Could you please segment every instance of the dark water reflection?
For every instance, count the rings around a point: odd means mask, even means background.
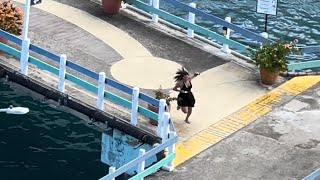
[[[29,107],[30,111],[27,115],[8,115],[0,112],[0,173],[1,179],[8,180],[15,180],[28,179],[33,180],[44,179],[48,180],[67,179],[87,180],[94,179],[99,179],[108,173],[108,167],[104,164],[100,162],[101,138],[101,134],[89,126],[81,119],[69,113],[64,112],[60,110],[56,106],[41,102],[41,100],[31,97],[29,93],[23,92],[19,89],[14,90],[9,86],[0,81],[0,108],[5,108],[12,104],[15,106]]]

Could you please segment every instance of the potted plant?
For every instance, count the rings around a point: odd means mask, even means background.
[[[293,41],[288,43],[284,43],[284,42],[279,40],[270,44],[266,44],[261,47],[261,48],[255,51],[251,49],[252,55],[252,59],[254,62],[259,68],[260,73],[261,83],[267,85],[272,85],[277,81],[280,72],[287,70],[287,56],[293,52],[295,50],[297,50],[296,45],[298,41],[296,40]]]
[[[121,7],[121,2],[124,1],[125,3],[125,0],[102,0],[102,4],[103,10],[105,13],[109,15],[113,15],[118,14]]]
[[[170,104],[172,100],[173,101],[177,99],[174,97],[169,97],[171,96],[163,92],[162,87],[161,89],[161,85],[160,88],[154,91],[155,95],[155,98],[159,100],[161,99],[165,99],[166,101],[167,106],[166,111],[169,112],[170,110],[170,106],[171,108]],[[148,109],[153,112],[157,113],[159,112],[159,108],[151,104],[148,104]],[[157,126],[158,125],[158,121],[150,118],[149,119],[150,124]]]
[[[0,29],[1,29],[11,34],[17,35],[17,36],[21,35],[22,31],[22,27],[23,21],[22,22],[23,17],[23,13],[21,9],[20,8],[13,5],[10,0],[8,1],[0,1]],[[0,37],[0,42],[5,43],[6,43],[9,41],[3,37]]]

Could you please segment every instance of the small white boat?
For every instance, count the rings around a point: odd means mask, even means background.
[[[15,114],[19,115],[28,113],[29,111],[29,109],[24,107],[14,107],[11,105],[8,107],[10,108],[0,109],[0,112],[6,112],[8,114]]]

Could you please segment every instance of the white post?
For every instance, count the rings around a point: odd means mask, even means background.
[[[152,7],[153,5],[153,0],[149,0],[149,6]],[[152,12],[148,12],[151,14],[152,14]]]
[[[98,109],[103,110],[104,103],[104,99],[105,85],[105,80],[106,76],[104,72],[100,72],[99,75],[98,88],[98,92],[97,107]]]
[[[32,0],[25,0],[24,13],[23,20],[23,24],[22,41],[22,48],[20,60],[21,66],[21,70],[22,74],[27,75],[28,65],[29,52],[30,40],[27,38],[28,34],[29,17],[30,11],[30,1]]]
[[[138,168],[137,173],[139,173],[143,171],[144,171],[145,167],[145,160],[143,161],[138,164]],[[145,153],[145,149],[140,149],[139,152],[139,157],[144,155]],[[142,180],[144,180],[144,178],[139,179]]]
[[[189,11],[188,18],[188,22],[189,22],[193,24],[195,23],[195,14],[190,12]],[[192,38],[194,37],[194,30],[190,28],[188,28],[187,37]],[[192,2],[193,3],[189,3],[189,6],[193,8],[196,8],[196,4]]]
[[[65,80],[66,68],[66,64],[67,58],[65,54],[62,54],[60,57],[59,75],[59,78],[58,91],[62,93],[65,91]]]
[[[135,126],[137,126],[138,119],[137,114],[138,116],[139,99],[139,89],[138,87],[134,87],[133,89],[132,100],[131,117],[131,124]]]
[[[267,32],[263,32],[259,34],[261,35],[261,36],[267,39],[268,37],[268,33]]]
[[[222,51],[229,54],[231,53],[231,50],[229,49],[229,45],[225,44],[223,44]],[[228,28],[226,28],[225,37],[226,39],[230,39],[230,29]],[[231,17],[226,17],[225,20],[226,22],[231,23]]]
[[[127,5],[124,1],[121,1],[121,8],[124,9],[128,6]]]
[[[159,9],[159,0],[153,0],[153,3],[152,4],[154,8]],[[158,23],[158,15],[156,14],[152,14],[152,20],[154,23]]]
[[[23,19],[23,25],[22,40],[26,40],[28,36],[28,32],[29,20],[30,8],[31,0],[25,0],[24,12],[22,13],[24,14]]]
[[[165,112],[164,115],[162,127],[162,133],[161,137],[162,139],[162,143],[166,142],[166,141],[169,137],[168,138],[169,128],[170,114],[169,112]]]
[[[116,168],[112,166],[110,167],[109,168],[109,174],[113,173],[114,171],[115,173]],[[113,180],[115,180],[115,178],[110,179]]]
[[[268,39],[268,33],[267,32],[263,32],[259,34],[261,35],[261,36],[267,39]],[[263,43],[260,43],[260,48],[262,48]]]
[[[30,40],[31,39],[27,38],[23,40],[22,41],[22,48],[20,60],[21,72],[23,75],[27,75],[28,73],[28,64],[29,54]]]
[[[158,119],[157,134],[160,137],[162,137],[163,120],[165,109],[166,104],[166,100],[165,99],[161,99],[159,102],[159,106]]]
[[[164,166],[163,169],[168,171],[172,171],[174,169],[174,165],[172,160],[171,162],[168,163],[168,165]],[[169,155],[175,152],[175,143],[170,146],[169,146],[168,150],[169,148],[168,153]],[[169,139],[171,139],[177,136],[176,132],[171,132],[169,135]]]

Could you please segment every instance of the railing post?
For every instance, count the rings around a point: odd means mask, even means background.
[[[127,5],[124,1],[121,1],[121,8],[124,9],[128,6]]]
[[[141,161],[138,165],[138,168],[137,173],[141,173],[140,172],[144,171],[145,167],[145,160]],[[145,149],[140,149],[139,152],[139,157],[144,155],[145,153]],[[139,180],[144,180],[144,178],[142,178]]]
[[[169,128],[170,114],[169,112],[165,112],[164,115],[162,127],[162,133],[161,137],[162,139],[162,143],[166,142],[167,139],[168,141],[169,136],[168,138]]]
[[[138,87],[134,87],[133,89],[132,100],[131,117],[131,124],[135,126],[137,126],[138,119],[137,114],[138,116],[139,99],[139,89]]]
[[[188,18],[188,22],[194,24],[195,22],[195,14],[190,12],[189,11]],[[194,30],[190,28],[188,28],[187,37],[192,38],[194,37]],[[193,3],[189,3],[189,6],[193,8],[196,8],[196,4],[192,2]]]
[[[109,168],[109,173],[107,174],[110,174],[116,171],[116,168],[112,166],[110,167]],[[115,178],[110,179],[113,180],[115,180]]]
[[[263,32],[259,34],[261,35],[261,36],[267,39],[268,39],[268,33],[267,32]]]
[[[66,68],[66,64],[67,58],[65,54],[61,54],[63,55],[60,55],[59,73],[59,78],[58,91],[62,93],[64,93],[65,89],[65,80]]]
[[[230,51],[229,46],[228,44],[223,44],[222,51],[229,54],[231,53],[231,49]],[[226,39],[230,39],[230,28],[226,28],[225,26],[225,37]],[[231,23],[231,17],[226,17],[225,20],[226,22]]]
[[[164,170],[171,171],[175,168],[174,167],[173,161],[172,161],[167,164],[169,165],[163,166],[163,168]],[[175,152],[175,143],[173,144],[170,146],[169,145],[168,152],[169,155]],[[170,132],[169,135],[169,139],[175,138],[177,136],[176,132]]]
[[[268,39],[268,33],[267,32],[263,32],[259,34],[261,35],[261,36],[267,39]],[[263,43],[260,43],[260,48],[262,48]]]
[[[22,47],[20,60],[21,72],[23,75],[27,75],[28,73],[28,66],[29,52],[30,44],[30,40],[29,38],[25,38],[25,40],[22,40]]]
[[[160,137],[162,137],[163,125],[163,120],[165,109],[166,104],[166,100],[165,99],[161,99],[159,102],[159,106],[158,119],[157,134]]]
[[[20,59],[21,71],[23,75],[27,75],[28,73],[28,64],[29,54],[30,40],[28,37],[29,18],[30,10],[30,0],[26,0],[25,2],[26,2],[24,6],[23,21],[22,39],[22,46],[21,55]]]
[[[152,4],[155,9],[159,9],[159,0],[153,0],[153,3]],[[152,20],[154,23],[158,23],[158,15],[154,13],[152,15]]]
[[[153,0],[149,0],[149,6],[152,7],[153,5]],[[148,12],[151,14],[152,14],[152,12]]]
[[[104,106],[104,100],[105,84],[105,80],[106,76],[104,72],[100,72],[99,74],[98,89],[97,107],[98,109],[103,110]]]

